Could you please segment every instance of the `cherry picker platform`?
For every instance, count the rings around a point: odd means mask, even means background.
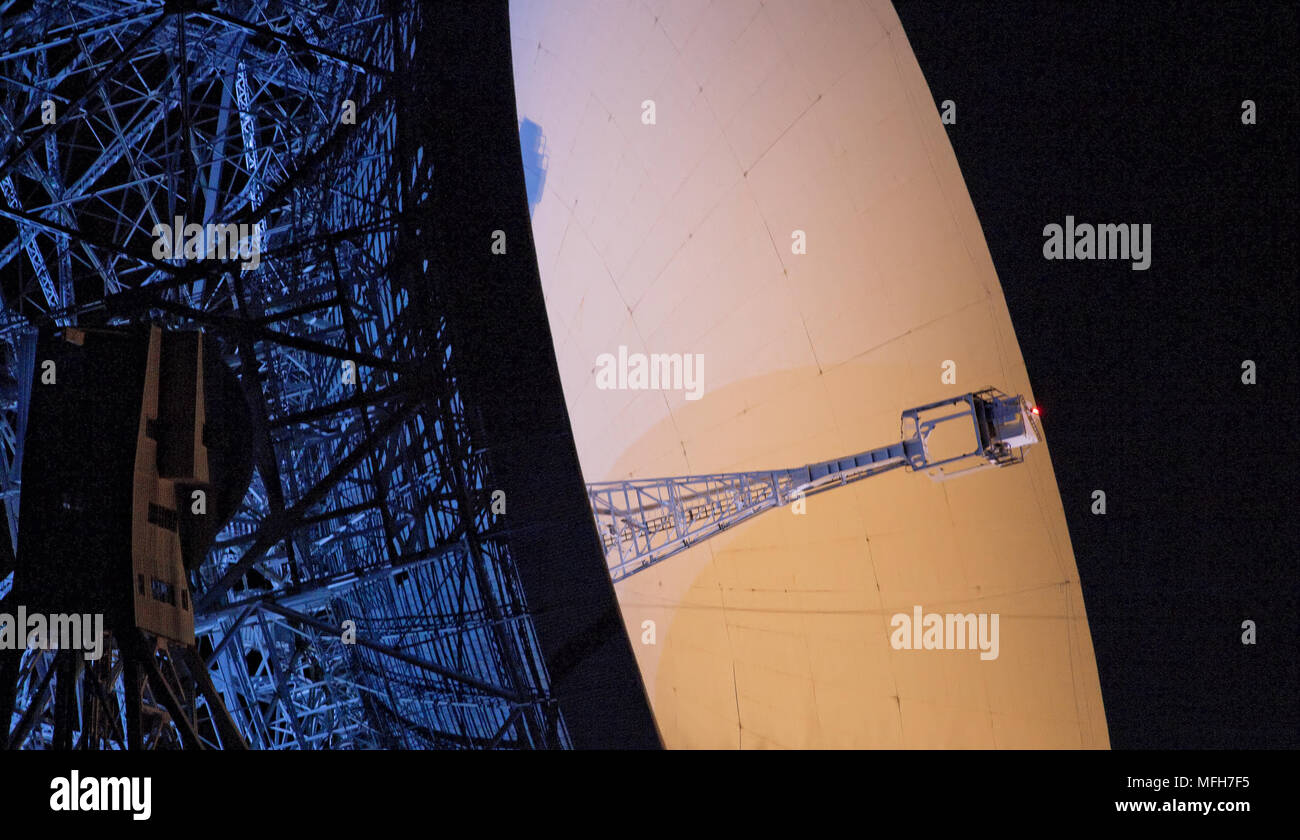
[[[853,455],[789,469],[611,481],[587,484],[588,496],[615,583],[685,550],[767,510],[783,507],[806,497],[900,468],[924,473],[939,481],[980,470],[1008,466],[1022,462],[1024,449],[1042,439],[1036,412],[1021,396],[1009,396],[993,387],[902,411],[900,441]],[[933,436],[943,429],[942,446]]]

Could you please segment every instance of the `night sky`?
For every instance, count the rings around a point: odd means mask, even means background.
[[[1045,427],[1082,582],[1113,748],[1240,748],[1300,746],[1297,596],[1297,275],[1297,7],[1231,7],[1221,4],[947,3],[895,0],[899,15],[936,101],[954,100],[958,120],[947,128],[1002,284]],[[1127,261],[1047,261],[1043,228],[1070,215],[1078,222],[1152,225],[1151,267],[1134,272]],[[1259,644],[1243,646],[1241,623],[1256,621]],[[1257,363],[1258,385],[1241,384],[1242,361]],[[1255,100],[1258,123],[1243,126],[1241,102]],[[1106,515],[1089,512],[1097,488],[1106,492]]]

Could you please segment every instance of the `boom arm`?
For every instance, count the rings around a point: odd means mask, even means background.
[[[767,510],[787,505],[798,499],[902,467],[913,471],[926,470],[934,481],[988,467],[1001,467],[1021,462],[1023,448],[1038,441],[1039,432],[1021,396],[1008,397],[992,388],[902,412],[902,441],[847,457],[789,469],[588,483],[588,495],[615,583]],[[964,419],[972,423],[974,446],[949,453],[930,452],[929,437],[940,424]]]

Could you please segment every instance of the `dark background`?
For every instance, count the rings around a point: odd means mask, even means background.
[[[1297,7],[1279,5],[896,2],[896,7],[936,102],[955,101],[958,121],[947,128],[1000,278],[1046,430],[1080,573],[1113,748],[1246,748],[1300,746],[1297,593],[1297,278]],[[1066,214],[1078,222],[1152,224],[1151,267],[1132,271],[1127,260],[1047,261],[1042,254],[1045,224],[1064,224]],[[1243,647],[1241,622],[1256,621],[1258,644]],[[1091,515],[1091,493],[1106,491],[1107,515]],[[1241,363],[1257,363],[1257,386],[1241,384]],[[1256,125],[1241,124],[1243,99],[1256,102]]]

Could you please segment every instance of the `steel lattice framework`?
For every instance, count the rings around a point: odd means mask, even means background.
[[[933,480],[942,480],[978,470],[1022,463],[1022,449],[1042,438],[1033,414],[1021,396],[1009,396],[994,388],[987,389],[905,410],[901,416],[901,441],[848,456],[788,469],[610,481],[587,484],[587,492],[613,580],[624,579],[766,511],[781,507],[813,495],[901,468],[928,473]],[[929,438],[939,425],[949,423],[969,429],[969,449],[939,454],[930,451]]]
[[[620,580],[762,513],[814,494],[908,465],[909,456],[919,456],[921,443],[907,441],[852,456],[793,469],[614,481],[588,484],[588,493],[613,579]]]
[[[12,546],[16,548],[24,390],[32,380],[34,324],[109,324],[148,320],[178,327],[199,326],[217,335],[250,400],[257,456],[253,487],[193,579],[199,652],[243,739],[254,748],[479,747],[531,748],[569,745],[507,542],[493,526],[491,459],[475,440],[476,418],[457,388],[457,352],[440,309],[438,267],[421,256],[418,208],[428,199],[433,173],[423,148],[403,138],[400,84],[419,45],[421,5],[413,0],[231,0],[165,3],[130,0],[0,1],[0,330],[8,376],[0,438],[0,479]],[[260,264],[246,271],[236,260],[155,258],[155,227],[178,217],[195,224],[247,224],[261,235]],[[52,652],[26,652],[17,712],[27,721],[14,747],[50,744]],[[122,747],[120,721],[86,713],[77,743]],[[188,697],[206,741],[220,728],[200,692]],[[0,569],[1,598],[10,569]]]

